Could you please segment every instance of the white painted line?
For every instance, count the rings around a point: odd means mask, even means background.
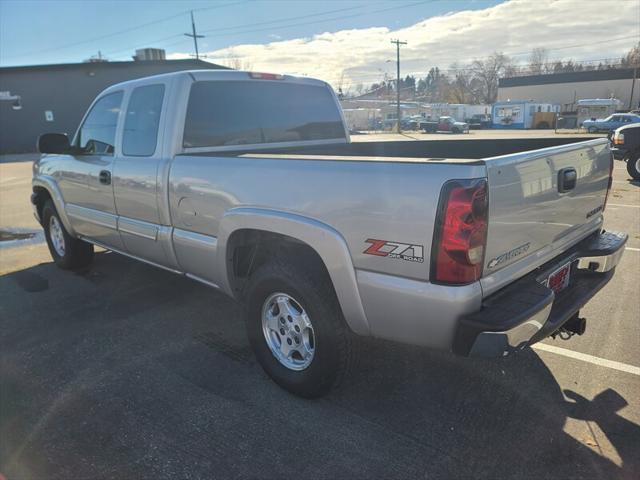
[[[640,252],[640,248],[629,247],[625,247],[625,250],[636,251],[636,252]]]
[[[532,348],[579,360],[596,365],[640,376],[640,367],[635,366],[615,361],[609,360],[559,347],[554,346],[542,343],[536,343]]]
[[[622,204],[608,203],[607,206],[621,207],[640,208],[640,205]]]

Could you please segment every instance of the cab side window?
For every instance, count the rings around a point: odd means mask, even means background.
[[[123,92],[116,92],[104,96],[97,101],[89,113],[79,131],[77,144],[85,154],[114,155],[114,150],[117,122],[120,111],[123,96]]]
[[[125,156],[151,156],[155,154],[160,117],[164,94],[164,84],[136,87],[131,95],[127,109],[124,127],[122,151]]]

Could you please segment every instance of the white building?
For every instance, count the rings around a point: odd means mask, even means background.
[[[563,112],[576,112],[579,99],[601,99],[616,98],[622,102],[622,110],[638,107],[640,100],[640,80],[634,78],[634,69],[612,69],[608,70],[601,70],[504,78],[499,80],[498,101],[506,101],[510,99],[531,99],[560,105]]]
[[[526,101],[510,100],[503,102],[497,102],[493,105],[492,112],[492,128],[501,129],[524,129],[535,128],[534,119],[537,113],[558,113],[560,109],[560,105],[549,103],[543,103],[531,101]],[[546,123],[551,124],[548,120]]]
[[[376,125],[381,118],[382,117],[381,110],[377,108],[357,108],[355,109],[343,109],[346,124],[350,130],[371,130],[375,129]]]
[[[585,120],[605,118],[623,108],[623,104],[620,100],[613,98],[608,99],[584,99],[578,100],[577,117],[577,125],[581,125]]]

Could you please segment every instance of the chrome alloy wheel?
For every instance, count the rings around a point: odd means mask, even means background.
[[[636,172],[640,172],[640,155],[635,161],[635,168]]]
[[[63,231],[60,222],[56,216],[52,215],[49,221],[49,235],[53,246],[56,252],[60,257],[64,257],[66,249],[65,246],[65,241]]]
[[[274,293],[265,300],[262,310],[262,328],[265,339],[273,355],[282,365],[291,370],[298,371],[306,369],[312,362],[315,350],[315,337],[311,320],[298,301],[286,293]]]

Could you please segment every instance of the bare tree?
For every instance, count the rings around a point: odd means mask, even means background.
[[[244,59],[234,53],[233,49],[229,49],[225,59],[221,62],[223,65],[235,70],[242,70],[249,71],[253,69],[253,64],[248,60]]]
[[[640,66],[640,42],[635,46],[628,52],[626,56],[621,59],[621,64],[626,67],[636,67]]]
[[[498,79],[513,68],[512,62],[510,58],[504,54],[499,52],[495,52],[484,60],[480,59],[474,60],[469,70],[478,81],[480,100],[484,103],[490,104],[496,102],[498,87]]]
[[[529,72],[534,75],[538,75],[543,74],[549,72],[550,68],[548,56],[548,50],[543,47],[534,48],[529,58]]]
[[[472,74],[468,68],[461,68],[456,62],[450,66],[450,70],[455,73],[455,75],[449,86],[448,93],[448,100],[454,103],[472,103],[474,95],[473,88],[474,79]]]

